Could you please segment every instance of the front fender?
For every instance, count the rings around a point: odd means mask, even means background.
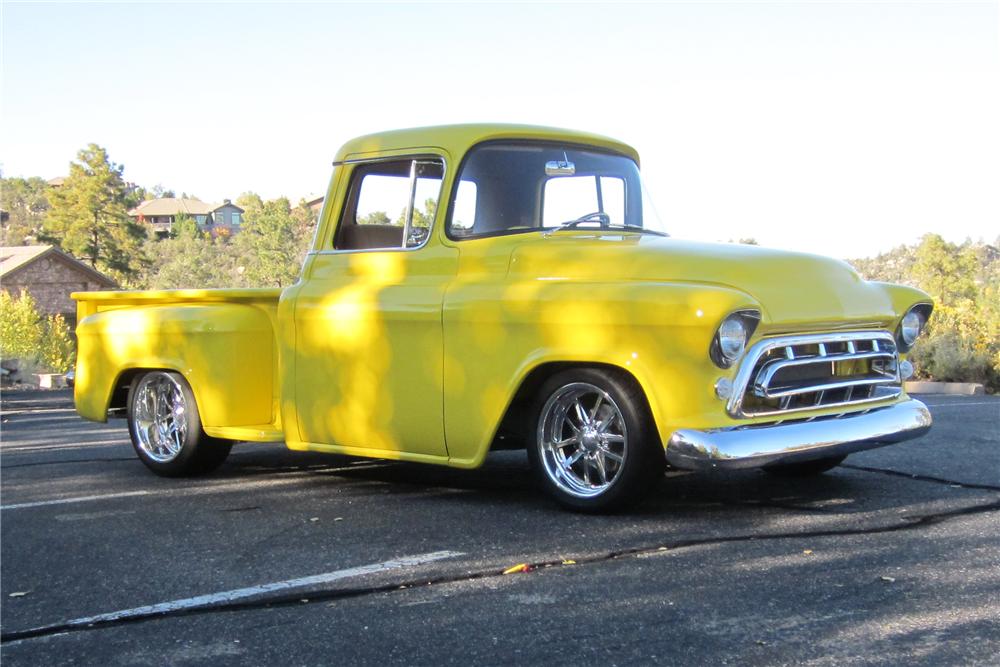
[[[869,283],[883,290],[888,296],[893,308],[895,318],[892,327],[893,332],[903,316],[909,309],[918,304],[926,304],[933,310],[933,299],[925,292],[916,288],[904,285],[874,281]]]
[[[661,436],[666,440],[676,425],[719,406],[711,403],[713,382],[720,375],[707,356],[712,337],[723,317],[736,310],[761,306],[740,290],[709,284],[643,282],[638,281],[605,283],[566,281],[525,280],[505,283],[460,283],[448,291],[444,311],[444,412],[449,455],[453,465],[473,467],[481,463],[506,412],[524,379],[541,365],[553,362],[608,365],[620,368],[634,376],[646,394]]]

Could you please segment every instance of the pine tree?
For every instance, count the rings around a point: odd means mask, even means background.
[[[144,261],[141,243],[146,236],[144,227],[133,221],[127,214],[128,187],[122,177],[123,167],[110,162],[107,151],[94,143],[79,152],[62,187],[51,192],[51,208],[45,223],[43,240],[57,244],[64,250],[88,262],[93,268],[106,272],[125,283],[135,276]]]

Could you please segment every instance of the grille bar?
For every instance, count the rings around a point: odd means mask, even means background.
[[[769,398],[783,396],[788,392],[775,392],[771,391],[771,385],[777,375],[786,368],[809,366],[819,363],[831,363],[880,359],[893,364],[896,358],[892,353],[884,352],[877,352],[837,354],[830,355],[825,352],[824,345],[819,343],[820,354],[816,357],[800,357],[768,362],[760,372],[754,382],[754,390],[757,395]],[[891,382],[896,380],[895,376],[883,374],[883,377],[869,380],[843,381],[831,384],[818,385],[810,391],[817,391],[821,389],[836,388],[872,383]],[[874,368],[875,372],[881,372]]]
[[[748,350],[734,381],[734,390],[727,407],[730,416],[740,418],[785,414],[831,407],[846,407],[890,399],[901,394],[901,383],[898,371],[898,358],[894,337],[887,331],[864,331],[847,333],[811,334],[770,338],[758,342]]]
[[[766,388],[762,391],[754,389],[757,395],[766,398],[780,398],[812,393],[822,394],[829,391],[865,386],[897,382],[896,378],[887,377],[879,379],[867,379],[850,381],[834,382],[816,385],[806,385],[799,387],[774,391]],[[822,397],[821,395],[813,405],[822,405]]]

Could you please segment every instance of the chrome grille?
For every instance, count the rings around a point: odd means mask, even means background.
[[[786,414],[821,408],[859,405],[897,397],[901,391],[896,344],[892,335],[884,330],[851,333],[815,334],[770,338],[760,341],[748,350],[736,378],[728,409],[731,416],[741,418]]]

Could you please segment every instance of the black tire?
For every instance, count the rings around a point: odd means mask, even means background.
[[[153,472],[164,477],[192,476],[212,472],[225,461],[232,447],[233,442],[209,436],[203,431],[194,395],[187,381],[179,373],[167,371],[149,371],[136,377],[130,387],[128,397],[128,424],[131,441],[139,459]]]
[[[771,465],[763,468],[766,472],[777,476],[788,477],[806,477],[818,475],[826,472],[841,464],[846,459],[846,455],[844,455],[792,463]]]
[[[553,375],[540,388],[533,411],[532,432],[527,448],[530,461],[537,480],[544,490],[564,507],[577,511],[594,513],[621,510],[632,506],[646,495],[665,470],[664,452],[644,395],[633,379],[621,372],[591,368],[568,369]],[[578,402],[582,413],[576,410]]]

